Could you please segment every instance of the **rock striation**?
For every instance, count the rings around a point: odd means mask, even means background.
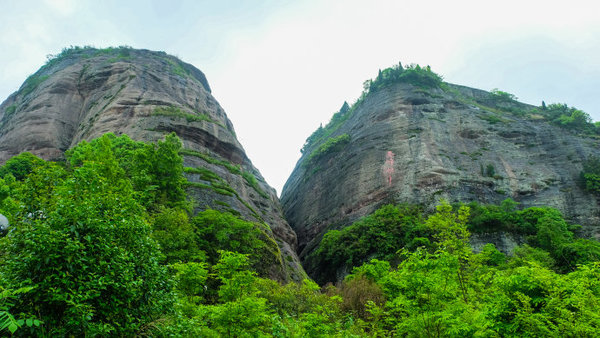
[[[577,135],[552,124],[532,112],[536,107],[514,101],[499,103],[490,99],[491,94],[485,91],[445,83],[441,86],[425,88],[406,83],[395,83],[368,94],[350,109],[345,108],[333,117],[342,122],[327,130],[329,138],[305,146],[303,154],[282,190],[281,200],[287,220],[298,235],[300,258],[305,258],[318,244],[326,230],[342,228],[386,203],[413,203],[432,208],[442,198],[452,202],[498,203],[507,198],[512,198],[524,207],[544,205],[557,208],[570,220],[583,226],[582,235],[598,237],[600,208],[595,197],[577,185],[583,161],[591,155],[600,155],[599,139]],[[495,242],[507,242],[507,251],[511,251],[513,239],[496,236]],[[494,236],[480,236],[484,242]],[[305,266],[309,275],[314,268]],[[343,137],[346,143],[335,143]]]
[[[236,137],[233,126],[214,97],[204,74],[193,66],[165,53],[127,48],[110,48],[101,50],[90,48],[71,48],[58,55],[25,81],[21,88],[0,105],[0,163],[26,150],[45,159],[61,159],[65,151],[83,140],[89,140],[110,132],[117,135],[126,134],[138,141],[157,141],[169,132],[176,132],[182,141],[184,149],[184,163],[186,167],[206,169],[218,175],[202,175],[202,171],[189,171],[186,175],[189,181],[197,183],[189,187],[188,194],[196,203],[195,211],[211,208],[233,212],[245,219],[268,224],[281,252],[281,263],[272,268],[271,277],[284,281],[301,279],[305,274],[296,255],[296,235],[284,218],[275,190],[269,186],[248,158]]]

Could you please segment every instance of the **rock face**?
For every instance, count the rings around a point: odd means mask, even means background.
[[[330,141],[347,133],[350,141],[320,157],[313,156],[320,146],[323,151],[323,142],[311,145],[306,149],[283,189],[281,199],[287,220],[298,235],[300,258],[305,257],[313,250],[327,230],[343,227],[388,203],[418,203],[431,208],[442,198],[452,202],[465,202],[498,203],[510,197],[525,207],[542,205],[558,208],[569,220],[583,225],[583,235],[599,237],[600,229],[593,224],[599,224],[600,209],[596,198],[578,187],[577,180],[582,169],[582,161],[592,154],[600,155],[599,140],[577,136],[562,128],[550,124],[534,114],[509,112],[528,112],[534,107],[514,101],[501,105],[489,101],[490,93],[470,88],[447,84],[442,88],[422,89],[406,83],[395,83],[368,95],[344,117],[344,121],[329,136]],[[508,250],[516,240],[500,236],[497,242],[505,242]],[[311,268],[305,267],[310,274]]]
[[[213,96],[204,74],[194,67],[162,52],[121,48],[100,50],[89,48],[75,48],[62,53],[49,62],[25,82],[20,89],[0,105],[0,164],[23,151],[29,151],[45,159],[60,159],[65,151],[82,140],[90,140],[109,132],[128,135],[133,139],[143,141],[158,141],[167,133],[176,132],[185,147],[184,166],[208,169],[220,177],[218,188],[211,188],[213,182],[200,174],[188,173],[188,181],[199,183],[189,188],[188,193],[196,203],[196,212],[208,208],[233,212],[248,220],[268,223],[281,251],[281,264],[272,268],[272,277],[284,281],[300,279],[305,275],[296,254],[296,236],[284,218],[275,190],[269,186],[247,157],[235,134],[233,126]]]

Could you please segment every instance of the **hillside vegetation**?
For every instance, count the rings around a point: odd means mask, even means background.
[[[8,219],[9,226],[0,228],[0,335],[25,337],[134,336],[163,337],[448,337],[597,336],[600,328],[600,242],[575,236],[580,227],[567,221],[558,209],[539,206],[523,208],[509,197],[499,204],[452,203],[436,197],[438,205],[398,204],[368,200],[376,210],[344,227],[331,222],[303,262],[315,278],[285,284],[272,279],[272,268],[295,260],[284,252],[276,233],[284,228],[272,228],[241,196],[244,189],[258,201],[276,201],[250,169],[202,151],[183,148],[179,137],[172,132],[156,143],[134,141],[130,137],[107,134],[66,151],[64,160],[46,161],[26,151],[8,160],[0,169],[0,213]],[[348,150],[358,138],[342,128],[371,94],[382,93],[398,83],[428,97],[451,93],[455,99],[450,106],[470,105],[485,112],[486,125],[502,124],[509,115],[550,123],[586,138],[598,138],[600,128],[585,112],[561,103],[533,107],[516,102],[516,96],[496,89],[481,96],[466,96],[427,67],[398,65],[380,71],[376,78],[365,82],[363,95],[352,105],[345,103],[328,124],[314,132],[303,145],[303,169],[316,176],[324,173],[327,160]],[[23,85],[20,95],[29,96],[47,79],[50,68],[73,57],[107,56],[113,62],[133,57],[130,47],[99,49],[72,47],[55,56]],[[471,234],[510,233],[525,239],[509,256],[489,243],[479,250],[471,248]],[[150,111],[148,116],[225,128],[206,114],[166,105]],[[600,196],[600,159],[591,155],[582,161],[577,183],[591,199]],[[166,55],[161,59],[170,72],[182,78],[193,76],[206,82],[192,67]],[[211,195],[240,203],[255,216],[251,222],[224,200],[210,201],[224,208],[220,212],[206,206]],[[505,179],[491,163],[478,162],[483,183]],[[10,105],[5,111],[2,124],[22,111]],[[246,188],[235,190],[225,178],[236,177]],[[315,201],[329,215],[343,208],[326,208]],[[375,173],[379,180],[383,169],[378,162]],[[315,191],[328,191],[321,185],[309,196],[315,200]],[[184,166],[184,154],[195,166]],[[393,167],[394,154],[390,151],[388,163]],[[347,200],[350,194],[337,194]]]
[[[66,162],[48,162],[26,153],[13,158],[1,168],[1,212],[8,216],[11,225],[0,241],[0,277],[2,288],[0,302],[0,327],[4,333],[26,336],[109,335],[194,336],[388,336],[552,335],[589,336],[600,329],[600,316],[595,310],[600,304],[600,246],[597,242],[572,238],[571,228],[553,208],[516,209],[515,203],[508,201],[500,206],[466,205],[454,208],[443,202],[434,214],[426,215],[416,206],[386,206],[347,229],[328,233],[318,253],[323,265],[351,264],[356,266],[340,285],[321,288],[311,280],[283,285],[264,277],[270,259],[276,259],[276,244],[269,242],[264,225],[243,221],[233,215],[209,209],[193,217],[183,189],[185,184],[179,140],[172,134],[156,144],[146,144],[110,134],[88,143],[84,142],[68,152]],[[509,258],[488,244],[479,254],[469,248],[469,230],[488,228],[511,229],[530,235],[528,244],[517,249]]]

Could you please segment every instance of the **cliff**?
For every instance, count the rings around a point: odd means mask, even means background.
[[[441,82],[413,81],[408,76],[403,80],[388,81],[376,87],[377,81],[366,82],[371,86],[351,108],[345,104],[327,126],[316,131],[307,141],[301,157],[282,191],[281,200],[287,220],[298,235],[300,256],[303,260],[317,247],[324,233],[331,229],[341,229],[386,203],[403,203],[420,204],[430,209],[442,198],[452,202],[498,203],[509,197],[520,203],[521,207],[546,206],[557,208],[571,221],[582,225],[581,235],[598,238],[600,208],[596,197],[583,189],[578,183],[583,162],[591,155],[600,155],[598,138],[581,134],[550,123],[541,112],[542,108],[520,103],[507,93],[485,91]],[[495,236],[473,236],[486,241]],[[310,275],[316,267],[305,266]]]
[[[296,236],[284,218],[275,190],[269,186],[247,157],[235,134],[233,126],[213,96],[204,74],[193,66],[163,52],[122,48],[96,49],[78,47],[64,50],[26,80],[19,90],[0,105],[0,164],[23,151],[29,151],[45,159],[61,159],[65,151],[83,140],[90,140],[109,132],[129,135],[132,139],[142,141],[156,141],[172,131],[179,136],[183,144],[184,165],[189,168],[186,174],[189,181],[195,184],[188,187],[188,194],[195,203],[195,212],[209,208],[235,213],[247,220],[267,223],[281,251],[281,263],[272,269],[272,277],[283,281],[300,279],[305,275],[296,254]],[[205,175],[208,171],[217,175]]]

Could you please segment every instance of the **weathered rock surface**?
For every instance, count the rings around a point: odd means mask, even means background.
[[[368,95],[336,130],[329,137],[349,134],[350,142],[341,149],[320,158],[309,166],[303,165],[319,144],[312,145],[305,151],[283,189],[281,200],[287,220],[298,235],[300,258],[305,257],[312,251],[326,231],[333,228],[341,228],[387,203],[419,203],[431,208],[442,198],[455,202],[478,201],[482,203],[498,203],[510,197],[525,207],[545,205],[557,208],[570,220],[583,226],[583,236],[600,236],[599,219],[600,209],[596,198],[578,187],[577,180],[582,167],[582,161],[592,154],[600,155],[599,140],[578,136],[531,115],[519,115],[501,111],[508,107],[497,106],[493,109],[484,109],[494,103],[486,102],[490,95],[485,91],[449,84],[446,89],[421,89],[408,84],[394,84]],[[511,109],[527,111],[534,107],[513,101]],[[505,242],[508,251],[516,240],[509,238],[498,238],[497,243]],[[487,169],[491,164],[494,174],[490,176]],[[485,241],[475,238],[476,243]],[[310,274],[311,268],[305,267]]]
[[[82,140],[90,140],[109,132],[129,135],[133,140],[156,141],[173,131],[182,139],[183,148],[203,154],[202,156],[184,156],[184,166],[209,169],[223,179],[235,193],[209,188],[210,182],[203,181],[200,174],[187,174],[189,181],[200,183],[199,187],[190,187],[188,192],[196,203],[196,211],[208,208],[231,211],[250,221],[267,222],[281,250],[281,264],[272,268],[272,277],[284,280],[300,279],[305,275],[296,254],[296,236],[284,218],[275,190],[269,186],[248,158],[236,138],[234,130],[224,111],[212,95],[204,74],[194,67],[162,52],[144,50],[122,49],[106,50],[85,49],[73,51],[50,62],[29,78],[20,89],[0,105],[0,164],[23,151],[29,151],[45,159],[60,159],[65,151]],[[253,186],[242,174],[255,176],[257,183]],[[227,170],[227,163],[239,170]]]

